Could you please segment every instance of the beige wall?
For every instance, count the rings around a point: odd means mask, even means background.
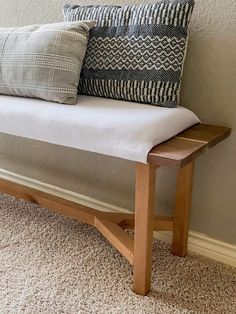
[[[184,75],[181,101],[183,105],[193,110],[204,122],[229,126],[233,128],[231,137],[201,157],[196,164],[196,171],[191,218],[191,229],[223,241],[236,244],[236,102],[236,12],[236,0],[196,0],[196,6],[192,22],[188,53]],[[131,209],[133,208],[134,177],[134,164],[126,161],[87,153],[4,135],[0,135],[0,167],[53,184]],[[57,21],[61,20],[61,5],[66,1],[50,0],[6,0],[1,0],[0,26],[8,26]],[[164,169],[160,172],[158,180],[158,194],[159,210],[169,212],[173,204],[173,195],[175,184],[173,170]],[[105,3],[123,3],[119,0],[112,0]],[[126,3],[141,3],[141,1],[122,1]],[[77,3],[88,3],[88,1],[77,1]],[[5,14],[1,9],[5,6]],[[93,3],[103,2],[94,0]]]

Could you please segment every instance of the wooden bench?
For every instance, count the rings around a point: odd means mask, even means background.
[[[169,140],[155,147],[149,152],[147,164],[137,162],[136,169],[135,214],[130,214],[103,212],[74,203],[15,183],[0,179],[0,191],[54,210],[61,213],[89,224],[96,227],[101,233],[128,261],[133,266],[134,280],[133,291],[138,294],[145,295],[150,291],[151,284],[152,252],[153,230],[165,231],[163,230],[173,231],[173,242],[172,253],[182,257],[186,255],[188,238],[189,224],[189,212],[191,205],[192,186],[194,171],[194,160],[199,156],[210,148],[226,138],[230,133],[230,129],[226,127],[203,125],[198,124],[190,128]],[[156,170],[162,166],[174,167],[178,169],[177,174],[177,179],[176,200],[174,212],[172,217],[155,216],[154,212],[155,194],[155,186]],[[130,237],[125,230],[134,228],[134,238]]]

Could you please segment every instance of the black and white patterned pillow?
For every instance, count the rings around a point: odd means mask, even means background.
[[[162,0],[154,4],[138,5],[120,7],[107,5],[101,6],[88,6],[68,5],[64,6],[64,21],[90,20],[97,20],[96,27],[91,31],[87,50],[80,79],[79,93],[145,103],[166,107],[176,107],[179,102],[180,83],[187,44],[188,27],[194,4],[194,0]]]

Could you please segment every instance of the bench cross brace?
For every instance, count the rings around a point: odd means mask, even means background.
[[[134,268],[134,291],[139,294],[143,295],[147,294],[150,289],[151,279],[151,267],[152,245],[153,231],[174,231],[173,252],[178,255],[183,256],[181,249],[187,247],[188,221],[184,217],[188,217],[187,213],[190,205],[188,192],[192,191],[182,191],[182,182],[189,173],[184,168],[180,170],[180,185],[177,191],[178,205],[176,209],[176,217],[170,217],[158,216],[154,214],[155,186],[156,166],[148,164],[137,163],[136,170],[136,184],[135,207],[135,213],[125,213],[103,212],[70,201],[24,186],[0,178],[0,191],[48,208],[96,227],[101,234],[123,255]],[[134,229],[134,237],[131,237],[125,230],[128,229]],[[181,201],[183,194],[187,199],[185,208],[181,208],[184,202]],[[183,209],[183,213],[181,215],[181,209]],[[181,177],[184,172],[184,178]],[[192,179],[189,178],[188,183]]]

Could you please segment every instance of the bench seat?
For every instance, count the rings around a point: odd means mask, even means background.
[[[115,100],[80,95],[78,104],[74,106],[69,106],[37,100],[5,96],[0,96],[0,132],[47,142],[136,161],[136,171],[135,204],[134,213],[120,213],[102,212],[20,184],[5,179],[0,177],[0,191],[54,210],[94,226],[128,261],[133,267],[133,291],[138,294],[145,295],[150,291],[151,285],[152,253],[152,245],[153,231],[172,231],[172,253],[183,258],[187,252],[188,234],[195,159],[203,153],[229,136],[231,129],[226,127],[199,124],[199,119],[189,110],[181,107],[174,109],[163,108]],[[156,173],[161,166],[176,167],[176,189],[175,204],[172,216],[165,217],[155,214]],[[126,229],[134,229],[134,238],[127,233]]]
[[[188,128],[200,122],[198,118],[194,113],[187,109],[182,107],[174,108],[165,108],[124,101],[108,99],[99,97],[83,96],[79,96],[77,105],[73,106],[68,106],[36,99],[24,98],[0,95],[0,132],[74,148],[121,158],[134,161],[147,163],[148,152],[155,146],[173,137]]]

